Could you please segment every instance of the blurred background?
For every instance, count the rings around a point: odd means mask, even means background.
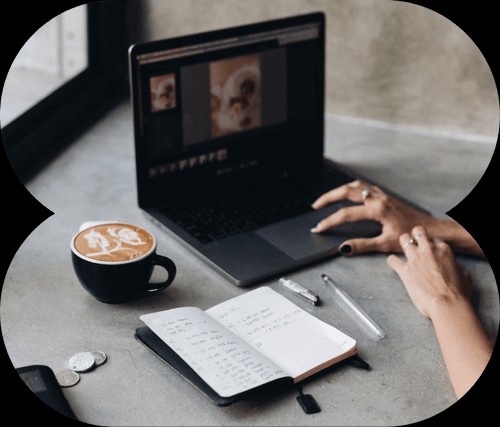
[[[170,37],[314,11],[324,11],[327,19],[327,81],[326,112],[333,115],[413,126],[437,131],[485,136],[475,140],[495,142],[498,134],[499,113],[497,89],[489,65],[476,45],[464,31],[445,17],[425,7],[401,1],[381,0],[255,0],[249,1],[236,0],[103,0],[107,2],[122,3],[125,8],[129,43]],[[87,66],[88,33],[86,7],[82,5],[57,16],[37,31],[19,53],[9,71],[2,94],[0,117],[3,127],[60,85],[72,78]]]
[[[144,2],[144,9],[136,39],[141,40],[157,39],[318,10],[326,13],[327,31],[327,88],[326,111],[331,114],[364,118],[422,127],[492,136],[496,139],[499,119],[498,94],[491,71],[481,52],[468,35],[448,19],[429,9],[410,3],[386,0],[254,0],[247,2],[236,0],[149,0]]]

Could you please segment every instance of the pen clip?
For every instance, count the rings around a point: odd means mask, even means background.
[[[291,292],[300,297],[308,302],[313,305],[317,305],[319,302],[319,295],[312,291],[295,282],[284,277],[279,279],[279,283],[287,290]]]

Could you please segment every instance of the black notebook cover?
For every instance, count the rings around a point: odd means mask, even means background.
[[[271,389],[276,391],[292,387],[294,383],[291,377],[279,379],[242,393],[229,397],[223,397],[218,394],[174,351],[162,340],[146,326],[136,328],[134,337],[142,344],[181,375],[205,396],[215,404],[219,406],[226,406],[251,396],[262,391]]]

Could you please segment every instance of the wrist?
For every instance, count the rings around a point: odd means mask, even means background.
[[[444,219],[432,218],[425,226],[430,236],[434,238],[438,238],[446,242],[454,251],[466,253],[484,257],[482,250],[472,236],[457,222],[451,219]]]
[[[458,313],[462,313],[473,309],[471,301],[464,296],[463,295],[450,292],[451,293],[445,295],[441,294],[433,298],[429,306],[428,314],[431,321],[435,322],[443,318],[453,318],[454,314]]]
[[[459,228],[459,224],[452,220],[446,219],[441,219],[433,217],[430,217],[428,222],[425,226],[430,236],[434,238],[438,238],[448,242],[459,232],[457,225]]]

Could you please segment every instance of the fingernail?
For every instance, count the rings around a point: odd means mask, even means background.
[[[317,208],[316,203],[317,205],[317,201],[316,201],[310,206],[314,209],[316,209]]]
[[[339,249],[342,254],[348,254],[352,252],[352,246],[348,244],[341,245]]]
[[[321,231],[321,222],[319,222],[312,228],[311,229],[311,233],[321,233],[322,229]]]

